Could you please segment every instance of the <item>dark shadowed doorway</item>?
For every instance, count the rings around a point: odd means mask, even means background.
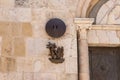
[[[108,47],[89,47],[90,63],[90,70],[91,80],[120,80],[120,48]]]

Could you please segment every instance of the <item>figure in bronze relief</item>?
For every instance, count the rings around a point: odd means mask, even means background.
[[[54,63],[60,63],[64,62],[64,57],[63,59],[64,53],[64,48],[62,47],[57,47],[55,43],[52,43],[48,42],[47,47],[48,48],[50,52],[49,56],[50,56],[49,60]]]

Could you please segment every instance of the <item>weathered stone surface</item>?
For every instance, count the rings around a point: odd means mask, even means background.
[[[25,58],[27,59],[23,58],[17,58],[16,62],[17,68],[17,72],[27,72],[25,73],[33,72],[33,59],[31,58]]]
[[[116,31],[117,36],[120,40],[120,31]]]
[[[36,52],[35,47],[35,42],[34,38],[26,38],[25,42],[26,44],[25,43],[26,50],[26,54],[27,56],[34,55],[35,55]]]
[[[16,63],[15,59],[2,57],[0,59],[0,66],[1,64],[0,68],[0,72],[11,72],[16,70]]]
[[[118,45],[120,42],[119,37],[119,33],[118,35],[119,31],[116,32],[115,30],[110,31],[112,30],[92,30],[88,32],[88,42],[91,46],[95,46],[95,45],[99,46],[103,46],[114,45]]]
[[[21,23],[10,23],[10,27],[9,25],[10,28],[9,28],[11,31],[12,36],[21,36],[22,34],[21,35],[22,31]]]
[[[16,37],[14,40],[14,55],[17,56],[25,56],[25,42],[23,37]]]
[[[26,73],[25,71],[24,76],[24,80],[34,80],[34,76],[33,73]]]
[[[66,58],[65,65],[65,73],[77,73],[77,57],[75,58]]]
[[[0,57],[2,54],[2,37],[0,37]]]
[[[116,33],[116,31],[107,31],[107,34],[109,39],[109,43],[112,44],[119,44],[120,42],[118,37]]]
[[[8,36],[10,34],[9,27],[10,24],[7,22],[0,22],[0,35],[3,36]]]
[[[7,80],[16,80],[17,78],[17,73],[15,72],[8,72],[7,76]]]
[[[67,78],[67,74],[64,73],[60,74],[62,73],[58,73],[57,76],[57,80],[67,80],[66,76]]]
[[[63,73],[61,74],[57,74],[57,80],[79,80],[77,78],[77,74],[67,74]]]
[[[95,34],[98,36],[99,40],[100,43],[107,44],[109,43],[109,40],[107,34],[105,30],[104,31],[102,30],[96,30],[97,33]]]
[[[29,7],[29,0],[15,0],[15,7]]]
[[[28,37],[28,36],[32,36],[33,34],[32,27],[30,23],[23,23],[22,26],[22,32],[23,36]]]
[[[30,73],[28,72],[33,72],[33,58],[27,58],[25,59],[24,68],[24,72]]]
[[[10,7],[14,7],[14,0],[1,0],[0,3],[0,7],[8,7],[6,8]]]
[[[0,8],[0,21],[8,21],[21,22],[30,22],[31,20],[31,9],[27,8]]]
[[[67,79],[65,80],[78,80],[77,74],[67,74],[66,77]]]
[[[88,43],[99,43],[99,39],[97,35],[97,32],[94,30],[90,30],[88,33]]]
[[[49,41],[50,40],[38,38],[26,38],[26,52],[28,56],[43,56],[47,54],[45,53],[49,51],[46,47],[46,46]]]
[[[57,80],[57,78],[55,73],[34,73],[34,80]]]
[[[43,57],[36,59],[37,58],[34,59],[33,66],[34,72],[42,72],[40,73],[45,72],[46,68],[45,67],[45,61],[44,57]]]
[[[5,36],[4,38],[3,36],[2,43],[2,53],[1,54],[5,56],[9,56],[13,55],[13,46],[12,41],[13,43],[13,38],[10,36]]]
[[[17,75],[22,75],[22,71],[23,73],[24,71],[25,59],[24,58],[20,58],[20,57],[16,59],[16,66],[17,70],[15,70],[19,73],[21,73]]]
[[[67,57],[78,57],[76,56],[78,55],[73,53],[77,53],[77,48],[74,48],[78,46],[76,45],[77,43],[76,39],[72,38],[66,38],[64,39],[58,40],[60,41],[56,44],[59,46],[63,46],[64,48],[64,55],[65,59]]]
[[[9,73],[0,73],[0,79],[3,80],[9,80],[7,78],[7,74]]]
[[[42,1],[38,0],[29,0],[30,4],[31,7],[38,8],[47,7],[47,5],[48,1],[46,0],[40,0]]]
[[[46,57],[45,60],[45,72],[48,73],[64,73],[65,71],[65,62],[64,62],[60,64],[56,64],[52,63],[49,59],[49,57]]]
[[[23,80],[24,78],[24,73],[22,72],[18,72],[16,73],[17,75],[17,80]]]

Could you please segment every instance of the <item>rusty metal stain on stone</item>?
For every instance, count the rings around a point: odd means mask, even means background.
[[[66,27],[65,23],[61,20],[57,18],[52,18],[54,19],[51,19],[47,22],[46,27],[46,32],[47,32],[49,36],[56,38],[58,38],[64,35],[65,31],[66,31]]]

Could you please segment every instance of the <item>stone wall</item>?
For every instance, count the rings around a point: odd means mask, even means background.
[[[89,6],[92,5],[90,9],[91,10],[97,2],[98,1],[92,0],[0,0],[0,80],[77,80],[78,76],[78,66],[77,62],[78,58],[77,47],[77,40],[76,32],[77,34],[76,27],[77,27],[74,22],[74,18],[79,17],[83,17],[85,18],[88,11],[86,10],[89,10]],[[101,24],[99,25],[93,25],[94,29],[87,30],[88,34],[86,42],[88,41],[89,46],[107,46],[111,47],[120,45],[120,30],[119,26],[113,25],[116,24],[120,24],[119,19],[120,19],[119,14],[120,11],[119,0],[110,0],[102,6],[99,11],[97,15],[96,20],[97,24]],[[45,30],[45,26],[47,21],[52,18],[58,18],[62,19],[65,23],[67,27],[67,29],[64,35],[60,38],[56,39],[49,36],[47,34]],[[48,58],[49,51],[46,47],[47,43],[49,42],[53,42],[57,44],[59,46],[63,46],[64,48],[64,54],[65,62],[60,64],[55,64],[50,62]],[[83,75],[81,75],[85,78],[87,77]],[[82,64],[84,67],[86,64],[85,65]],[[87,44],[86,49],[88,46]],[[109,26],[112,25],[114,26]],[[83,61],[85,64],[84,60]]]
[[[0,0],[0,80],[77,80],[77,46],[76,33],[75,24],[73,23],[73,19],[75,18],[77,3],[78,0]],[[45,31],[45,25],[47,21],[52,18],[58,18],[62,19],[65,23],[67,27],[66,33],[65,33],[63,37],[56,39],[49,37]],[[46,47],[47,43],[50,42],[54,42],[59,46],[63,46],[65,50],[64,49],[64,54],[65,62],[60,64],[55,64],[50,62],[48,58],[49,51]]]

